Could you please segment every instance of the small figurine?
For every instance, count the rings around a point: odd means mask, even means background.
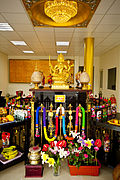
[[[112,117],[114,118],[115,117],[117,112],[116,108],[117,106],[116,99],[113,93],[110,98],[111,104]]]
[[[48,84],[50,84],[50,88],[51,87],[53,80],[52,81],[52,76],[51,73],[48,77]]]

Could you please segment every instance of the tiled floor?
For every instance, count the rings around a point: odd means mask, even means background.
[[[62,163],[61,169],[60,176],[53,176],[53,169],[48,167],[47,164],[45,164],[43,173],[43,177],[41,178],[24,178],[25,173],[25,169],[24,162],[23,162],[16,165],[4,170],[0,172],[0,180],[39,180],[37,179],[44,180],[112,180],[112,173],[113,169],[103,166],[101,167],[99,176],[70,176],[68,166],[67,168],[67,163]]]

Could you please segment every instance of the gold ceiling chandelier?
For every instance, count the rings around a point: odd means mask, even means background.
[[[87,27],[95,11],[101,0],[22,0],[25,7],[32,22],[35,27]]]
[[[44,5],[44,11],[47,16],[51,18],[54,22],[59,23],[65,23],[67,22],[73,17],[77,14],[77,2],[73,1],[65,0],[53,0],[51,1],[46,1]]]

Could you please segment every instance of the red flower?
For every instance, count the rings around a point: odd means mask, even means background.
[[[42,151],[45,151],[45,153],[48,149],[49,145],[48,144],[44,144],[43,147]]]
[[[96,139],[95,144],[93,144],[99,148],[101,147],[102,143],[100,139]]]
[[[81,150],[80,151],[84,148],[81,146],[77,148],[79,149],[77,150]]]
[[[64,139],[63,142],[63,147],[66,147],[67,143]]]
[[[50,144],[50,145],[52,149],[55,145],[54,141],[51,141]]]
[[[77,151],[75,154],[76,157],[79,157],[79,153]]]
[[[63,144],[63,141],[58,141],[56,145],[58,148],[62,148]]]

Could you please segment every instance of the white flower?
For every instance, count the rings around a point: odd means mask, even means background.
[[[77,132],[70,131],[71,135],[72,133],[73,138],[77,137],[80,133],[81,132],[75,133]]]
[[[61,148],[58,150],[59,154],[60,158],[61,158],[65,157],[65,153],[64,148]]]

